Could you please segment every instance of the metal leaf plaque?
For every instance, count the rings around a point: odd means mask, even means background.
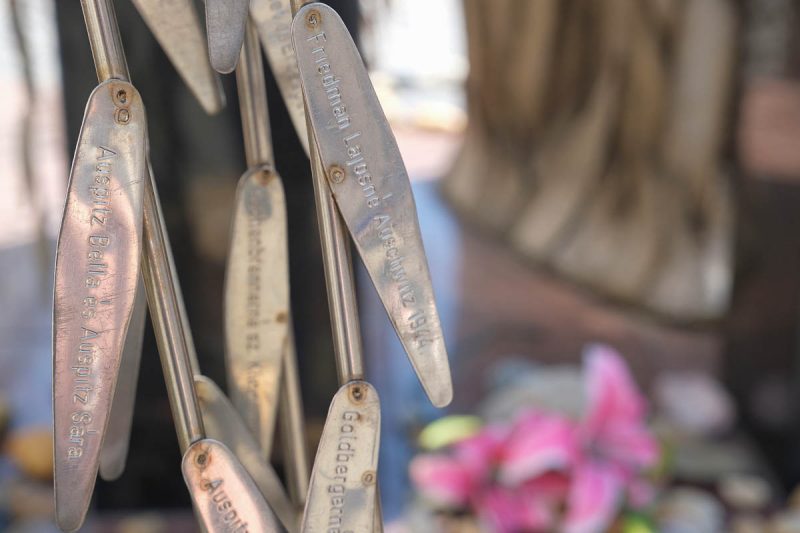
[[[342,386],[332,400],[315,459],[309,492],[303,519],[302,531],[309,533],[325,533],[332,531],[359,533],[371,533],[373,529],[376,502],[378,453],[380,440],[380,406],[377,392],[369,383],[362,381],[352,381]]]
[[[297,70],[297,63],[291,40],[291,11],[290,0],[250,0],[250,13],[269,61],[270,67],[287,108],[291,120],[300,142],[308,155],[308,139],[302,90]]]
[[[208,437],[220,441],[233,451],[275,513],[288,531],[296,531],[299,524],[299,514],[288,498],[277,474],[264,457],[257,443],[234,407],[217,385],[210,379],[204,376],[195,376],[195,385],[202,412],[203,421]]]
[[[226,362],[231,399],[268,457],[274,438],[275,422],[278,408],[279,380],[285,352],[289,349],[290,335],[288,253],[286,211],[283,187],[278,175],[264,168],[250,169],[241,179],[237,189],[231,242],[225,279],[225,308]]]
[[[208,114],[215,114],[224,107],[224,96],[218,76],[211,67],[209,60],[207,41],[193,4],[192,0],[132,0],[135,6],[168,57],[184,81]]]
[[[132,85],[115,79],[98,85],[89,98],[71,171],[66,204],[59,237],[55,271],[54,324],[54,450],[56,514],[61,529],[74,530],[81,525],[90,501],[97,473],[100,453],[138,283],[141,256],[143,181],[146,174],[145,149],[146,125],[141,97]]]
[[[142,350],[144,331],[147,314],[147,304],[144,286],[140,278],[138,285],[132,314],[121,358],[120,367],[108,425],[104,438],[100,459],[99,473],[104,480],[109,481],[119,478],[124,471],[130,440]]]
[[[203,526],[208,533],[227,533],[251,531],[268,533],[285,531],[252,480],[231,451],[221,443],[212,439],[202,439],[192,444],[185,452],[182,463],[183,476]]]
[[[447,405],[452,399],[452,385],[448,361],[409,179],[395,139],[380,105],[362,60],[347,29],[335,11],[321,3],[311,3],[299,10],[292,23],[292,34],[302,86],[323,166],[338,207],[395,329],[430,400],[438,407]]]

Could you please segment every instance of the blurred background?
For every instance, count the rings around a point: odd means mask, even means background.
[[[658,459],[634,467],[604,458],[653,489],[643,501],[620,489],[588,528],[569,531],[800,532],[800,181],[800,3],[794,0],[438,0],[332,0],[359,45],[411,176],[454,378],[455,400],[445,411],[430,407],[357,257],[360,314],[368,372],[382,399],[381,492],[387,531],[561,531],[576,505],[577,470],[551,467],[570,481],[538,523],[529,516],[540,497],[498,503],[487,495],[511,482],[493,473],[455,482],[443,471],[424,471],[425,459],[459,458],[459,445],[505,423],[513,435],[521,413],[533,411],[577,423],[595,411],[591,345],[603,344],[621,356],[624,389],[649,406],[636,422],[658,445]],[[68,174],[85,104],[96,80],[79,2],[0,0],[0,507],[1,531],[52,531],[51,327],[53,263]],[[222,77],[228,106],[214,117],[204,114],[129,1],[115,2],[132,77],[146,104],[152,160],[201,367],[223,386],[222,286],[236,182],[245,168],[234,77]],[[309,167],[272,77],[267,72],[273,139],[288,202],[292,305],[311,457],[337,384]],[[99,481],[86,531],[191,531],[195,528],[180,470],[180,458],[153,334],[147,326],[128,466],[118,482]],[[486,452],[488,469],[502,473],[507,451]]]

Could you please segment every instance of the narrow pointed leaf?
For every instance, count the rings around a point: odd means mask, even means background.
[[[266,462],[257,443],[230,401],[213,381],[204,376],[195,376],[196,391],[201,407],[204,425],[208,436],[221,442],[234,452],[284,526],[289,531],[296,531],[299,519],[298,513],[287,496],[276,473],[270,464]]]
[[[175,68],[208,115],[221,111],[225,104],[224,94],[218,76],[211,67],[206,39],[192,0],[132,0],[135,6]]]
[[[260,444],[265,457],[269,457],[274,439],[275,422],[278,409],[282,362],[292,340],[290,333],[288,251],[285,198],[279,175],[262,168],[255,168],[245,173],[240,180],[236,195],[231,242],[225,280],[225,306],[226,362],[231,400]]]
[[[143,180],[146,172],[145,153],[146,124],[141,97],[132,85],[114,79],[99,85],[90,95],[71,171],[56,260],[54,312],[54,447],[56,518],[61,529],[72,531],[80,527],[89,505],[98,469],[101,447],[107,425],[123,348],[134,302],[139,277],[142,231]]]
[[[268,533],[285,531],[264,499],[255,484],[230,450],[220,442],[206,438],[193,443],[185,452],[182,463],[183,475],[202,525],[208,533],[246,531],[255,531]]]
[[[361,381],[352,381],[342,386],[332,400],[314,463],[310,487],[303,519],[302,532],[307,533],[323,533],[334,530],[358,533],[372,533],[374,524],[376,508],[377,484],[377,467],[380,438],[380,405],[377,393],[369,383]]]
[[[442,407],[452,400],[452,386],[448,360],[418,222],[416,208],[408,176],[395,139],[380,105],[362,60],[348,31],[335,11],[323,4],[313,3],[302,8],[293,20],[292,35],[297,57],[301,82],[321,158],[334,198],[362,259],[426,393],[434,405]]]
[[[302,90],[297,69],[297,62],[291,40],[291,24],[292,20],[290,0],[250,0],[250,13],[267,56],[272,71],[298,137],[304,149],[308,155],[308,139]]]

